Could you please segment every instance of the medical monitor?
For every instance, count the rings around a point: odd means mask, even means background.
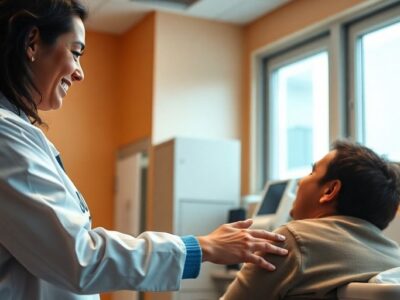
[[[272,230],[285,223],[290,219],[289,215],[295,195],[296,180],[278,180],[274,181],[268,181],[266,184],[262,194],[261,200],[253,216],[253,223],[252,228],[258,228],[268,230]]]
[[[261,201],[258,208],[256,212],[256,216],[267,215],[276,213],[277,210],[288,183],[288,180],[284,180],[282,181],[276,181],[268,182],[264,190]]]

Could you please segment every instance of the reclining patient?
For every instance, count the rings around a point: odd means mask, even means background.
[[[399,174],[395,165],[383,160],[368,148],[345,142],[337,142],[329,153],[314,165],[311,172],[299,182],[297,194],[291,213],[293,220],[275,231],[286,236],[286,241],[281,244],[289,250],[288,257],[268,256],[268,260],[278,267],[275,272],[268,272],[250,264],[244,265],[222,299],[227,300],[320,299],[337,299],[335,289],[350,282],[366,282],[379,272],[400,266],[400,249],[396,243],[383,236],[382,231],[394,217],[398,207],[400,195],[399,184]]]

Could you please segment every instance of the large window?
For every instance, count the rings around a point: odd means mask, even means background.
[[[329,150],[329,81],[328,52],[326,48],[326,38],[284,53],[266,61],[270,89],[266,98],[267,124],[268,128],[265,136],[267,140],[269,157],[267,165],[269,178],[278,179],[297,177],[305,175],[310,169],[310,165]]]
[[[400,25],[399,10],[371,18],[355,24],[350,28],[349,41],[350,48],[349,55],[351,61],[350,98],[354,99],[354,110],[352,114],[353,125],[352,129],[355,139],[390,159],[400,161],[400,140],[395,134],[400,128],[400,56]]]

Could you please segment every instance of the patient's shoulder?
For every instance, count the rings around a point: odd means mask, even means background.
[[[334,234],[348,232],[370,232],[373,234],[381,234],[381,231],[376,227],[370,223],[364,220],[358,218],[346,216],[338,215],[336,216],[332,216],[320,218],[299,220],[292,221],[287,224],[288,230],[294,233],[301,234],[311,234],[311,235],[323,233],[330,234]]]
[[[336,245],[342,244],[342,248],[348,248],[352,250],[364,249],[366,244],[373,248],[395,249],[399,247],[383,235],[380,229],[367,221],[357,218],[345,216],[332,216],[317,219],[310,219],[298,220],[290,222],[285,226],[286,230],[294,237],[299,247],[303,247],[311,250],[318,249],[322,251],[325,249],[330,249]]]

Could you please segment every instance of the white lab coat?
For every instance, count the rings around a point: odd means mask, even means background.
[[[17,115],[14,108],[0,92],[0,299],[67,300],[99,299],[98,292],[126,289],[148,291],[175,290],[179,288],[186,257],[186,248],[180,237],[164,233],[146,232],[136,238],[125,234],[100,228],[91,228],[90,213],[83,199],[56,159],[58,152],[37,127],[31,125],[24,114]]]

